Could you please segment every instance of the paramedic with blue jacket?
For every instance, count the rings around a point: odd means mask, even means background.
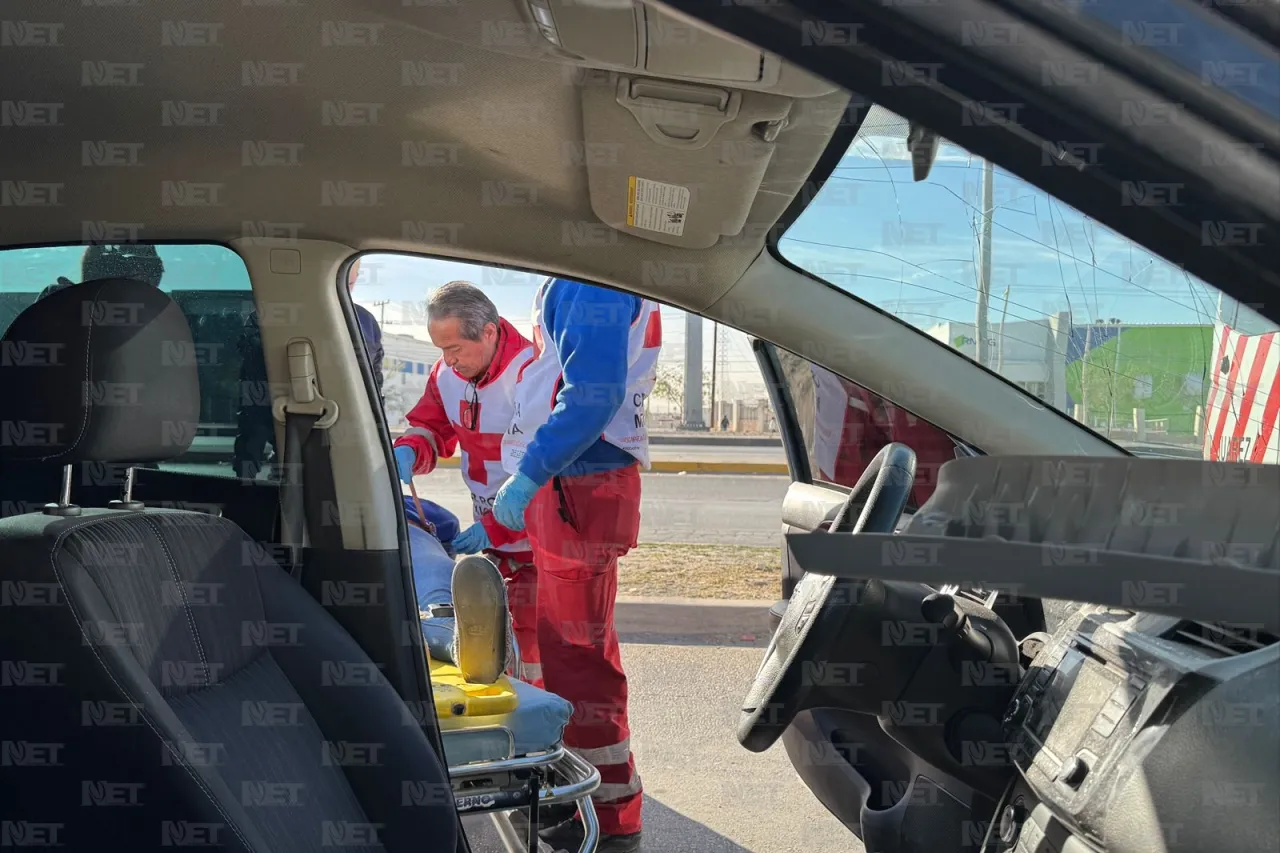
[[[601,786],[593,797],[602,835],[598,853],[639,851],[642,790],[629,743],[626,678],[621,663],[614,617],[618,559],[637,544],[641,490],[640,469],[650,467],[644,402],[654,387],[661,340],[661,316],[657,302],[559,278],[543,282],[535,296],[533,311],[534,358],[523,369],[516,387],[514,416],[502,441],[503,467],[512,475],[495,496],[494,517],[509,529],[527,529],[537,573],[538,640],[545,689],[572,702],[576,711],[565,732],[565,744],[600,770]],[[555,848],[575,849],[583,831],[580,820],[567,816],[557,825],[552,816],[542,837]]]

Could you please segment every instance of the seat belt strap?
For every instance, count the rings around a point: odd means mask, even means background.
[[[306,534],[306,507],[303,473],[307,447],[317,431],[331,427],[337,420],[338,410],[336,403],[323,397],[319,391],[315,367],[314,349],[308,339],[293,339],[287,345],[289,373],[289,394],[273,399],[273,417],[284,424],[285,430],[282,478],[280,493],[281,543],[287,550],[290,575],[300,580]]]
[[[282,478],[280,493],[281,541],[287,550],[290,575],[296,579],[300,579],[305,541],[304,448],[313,435],[314,424],[320,419],[318,415],[286,412]]]

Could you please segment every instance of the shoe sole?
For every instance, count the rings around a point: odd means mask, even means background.
[[[457,645],[455,663],[468,683],[493,684],[502,676],[505,666],[508,641],[506,634],[507,612],[504,581],[497,567],[485,557],[470,555],[458,560],[453,571],[452,589]]]

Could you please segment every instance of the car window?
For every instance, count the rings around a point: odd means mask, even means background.
[[[835,287],[876,306],[1004,377],[1017,389],[1037,397],[1132,452],[1150,455],[1276,463],[1280,460],[1280,348],[1275,326],[1212,287],[1015,177],[944,141],[928,179],[915,183],[906,146],[906,121],[877,106],[870,110],[855,140],[815,199],[780,238],[776,249],[784,258]],[[1120,203],[1135,208],[1176,202],[1176,185],[1125,185]],[[1207,244],[1240,237],[1207,229],[1202,236]]]
[[[271,455],[266,436],[271,436],[270,394],[265,381],[265,365],[253,315],[254,305],[249,274],[241,258],[232,249],[215,245],[162,245],[130,244],[28,248],[0,251],[0,333],[7,329],[15,317],[44,293],[94,278],[121,276],[151,281],[171,296],[188,317],[195,347],[174,347],[165,357],[195,360],[201,385],[200,422],[189,452],[158,467],[195,473],[234,476],[236,452],[250,461]],[[21,357],[21,353],[6,351],[4,357]]]
[[[938,469],[946,462],[956,458],[957,445],[946,432],[865,388],[799,356],[778,349],[778,359],[790,404],[808,457],[811,481],[849,487],[855,485],[869,462],[888,443],[899,442],[911,447],[917,456],[917,475],[911,503],[917,508],[931,496],[936,486]]]

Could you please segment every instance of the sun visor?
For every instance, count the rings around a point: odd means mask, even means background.
[[[587,149],[610,154],[586,158],[593,210],[602,221],[623,232],[670,245],[691,248],[710,248],[723,236],[737,235],[744,227],[792,105],[791,98],[712,86],[618,75],[605,85],[586,85],[582,87],[584,136]]]

